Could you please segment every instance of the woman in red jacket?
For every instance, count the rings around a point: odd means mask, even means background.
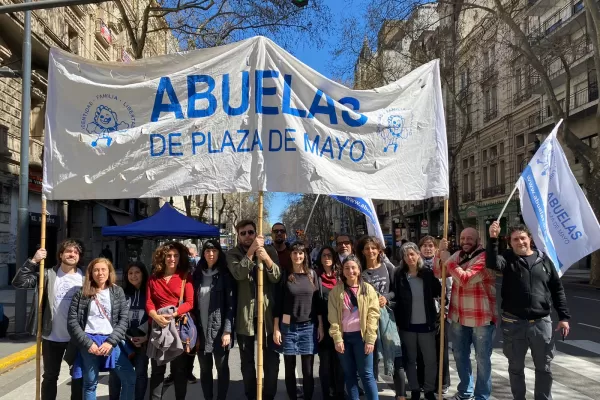
[[[153,255],[153,271],[147,285],[147,295],[146,310],[153,323],[163,328],[169,324],[171,320],[192,310],[193,306],[193,287],[190,275],[188,278],[189,266],[189,256],[187,248],[183,244],[176,242],[168,242],[156,249]],[[186,396],[188,371],[186,367],[188,356],[185,352],[171,361],[171,372],[174,379],[175,394],[176,400],[184,400]],[[152,371],[150,381],[151,400],[161,400],[163,393],[163,382],[167,364],[158,365],[157,360],[151,359]],[[158,313],[159,310],[170,306],[176,307],[175,313],[168,315]],[[186,278],[183,301],[181,305],[179,303],[183,282]]]

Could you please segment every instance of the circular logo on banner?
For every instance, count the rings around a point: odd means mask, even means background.
[[[93,140],[90,144],[93,147],[104,146],[109,147],[112,143],[116,135],[120,132],[135,127],[135,115],[132,107],[116,95],[106,93],[98,95],[91,101],[87,103],[81,118],[81,126],[82,132],[85,132],[92,136]]]
[[[410,125],[412,115],[410,110],[395,108],[390,108],[383,111],[379,114],[377,133],[384,141],[385,145],[383,151],[388,153],[388,149],[393,148],[393,152],[396,152],[400,141],[408,139],[411,136]]]

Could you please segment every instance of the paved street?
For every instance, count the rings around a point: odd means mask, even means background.
[[[554,398],[559,400],[566,399],[581,400],[600,399],[600,320],[598,312],[600,305],[600,291],[590,288],[584,288],[574,285],[567,285],[566,289],[570,308],[573,315],[571,335],[563,342],[560,338],[557,342],[557,352],[553,367],[555,382],[553,390]],[[33,361],[0,376],[0,400],[27,399],[33,398],[35,390],[35,362]],[[508,382],[507,362],[502,353],[502,337],[500,329],[496,337],[494,354],[492,359],[493,367],[493,400],[511,400]],[[231,380],[228,397],[241,400],[244,396],[239,364],[239,353],[236,347],[230,356]],[[59,399],[69,399],[68,370],[65,363],[61,376],[59,391]],[[535,372],[530,358],[528,359],[526,374],[528,389],[532,392]],[[203,399],[200,384],[189,385],[188,399]],[[98,388],[98,399],[108,399],[107,377],[104,375]],[[278,390],[278,398],[285,399],[283,360],[280,367]],[[379,396],[383,399],[394,399],[393,392],[384,380],[378,384],[384,390]],[[452,383],[454,389],[458,381],[451,355]],[[315,399],[322,398],[317,379]],[[170,388],[165,399],[174,399],[173,389]],[[318,370],[318,356],[315,361],[315,376]],[[197,362],[195,368],[195,376],[200,376]],[[388,377],[384,377],[386,381],[390,381]]]

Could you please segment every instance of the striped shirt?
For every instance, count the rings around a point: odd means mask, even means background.
[[[496,276],[494,271],[486,268],[485,262],[486,252],[482,252],[472,259],[459,266],[459,262],[466,257],[461,257],[461,250],[450,257],[446,264],[447,272],[453,279],[452,291],[448,316],[451,321],[469,327],[475,327],[488,325],[492,322],[496,323],[496,290],[495,286]],[[434,271],[437,277],[441,277],[441,267],[440,260],[436,258],[434,262]]]

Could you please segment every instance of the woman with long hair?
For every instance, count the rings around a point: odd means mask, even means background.
[[[394,266],[388,261],[384,262],[383,246],[377,238],[373,236],[365,236],[358,241],[357,248],[357,254],[363,266],[365,267],[362,273],[362,278],[374,287],[378,294],[378,300],[380,308],[384,312],[392,313],[393,308],[395,307],[394,298],[395,297],[393,280],[394,276]],[[387,355],[382,351],[387,360],[394,365],[393,377],[394,381],[394,386],[397,400],[405,400],[405,383],[406,379],[404,371],[401,347],[398,345],[395,353]],[[378,378],[378,368],[379,360],[377,356],[378,350],[376,343],[373,358],[373,372],[376,381]],[[394,330],[393,334],[397,335],[396,329],[393,323],[389,326]],[[378,337],[386,333],[378,331]],[[400,340],[397,336],[395,340]]]
[[[128,322],[128,305],[122,288],[116,285],[116,275],[113,265],[107,258],[96,258],[88,265],[82,290],[75,294],[72,299],[68,315],[67,326],[69,334],[79,349],[83,378],[83,400],[95,400],[100,370],[113,370],[121,381],[120,400],[133,400],[135,389],[135,372],[125,352],[121,350],[120,343],[124,340]]]
[[[191,311],[193,307],[194,293],[191,279],[188,275],[189,271],[189,256],[188,249],[182,244],[178,242],[167,242],[155,250],[153,257],[153,272],[148,281],[146,300],[146,310],[153,323],[164,329],[174,319]],[[176,400],[185,400],[187,389],[187,380],[189,373],[187,369],[188,354],[184,352],[170,362],[171,371],[174,378],[175,396]],[[159,363],[157,359],[151,358],[150,392],[152,400],[161,400],[163,395],[163,383],[167,364]],[[175,312],[171,314],[160,314],[159,311],[168,307],[175,307]],[[184,290],[183,301],[180,306],[179,302],[182,288]]]
[[[235,301],[233,287],[233,280],[228,269],[225,255],[218,240],[208,240],[203,245],[200,259],[193,275],[194,291],[194,312],[198,334],[198,357],[200,365],[200,381],[205,399],[213,400],[213,357],[217,372],[217,400],[226,400],[230,378],[230,374],[228,362],[232,339]]]
[[[437,372],[437,358],[435,346],[435,335],[437,315],[436,306],[436,300],[441,294],[441,283],[434,275],[433,271],[425,267],[419,249],[415,243],[409,242],[402,246],[400,250],[402,257],[401,265],[395,272],[394,282],[396,298],[395,316],[399,331],[407,353],[407,370],[408,380],[411,391],[411,400],[419,400],[421,391],[417,375],[417,358],[419,349],[423,355],[424,369],[424,382],[425,400],[435,400],[435,384]]]
[[[359,258],[354,255],[348,255],[343,262],[341,280],[330,293],[328,301],[328,316],[330,324],[329,332],[332,337],[342,365],[348,395],[351,400],[359,400],[357,372],[361,379],[367,400],[378,399],[378,389],[373,373],[373,354],[377,333],[380,310],[377,291],[371,286],[362,280],[361,273],[361,264]]]
[[[148,317],[145,312],[146,300],[146,288],[149,275],[147,268],[142,262],[137,261],[129,263],[123,272],[123,289],[129,308],[129,312],[128,316],[129,324],[126,333],[126,344],[135,353],[130,359],[134,367],[136,376],[135,391],[135,400],[144,400],[148,382],[148,358],[146,354],[146,346],[149,331],[148,326]],[[110,400],[118,400],[121,389],[121,382],[117,374],[112,370],[109,375],[109,396]]]
[[[304,399],[311,400],[314,392],[314,379],[313,375],[314,355],[317,351],[317,342],[324,338],[320,289],[320,285],[317,274],[310,267],[307,249],[303,243],[297,242],[290,247],[292,264],[284,273],[277,291],[275,310],[273,339],[275,344],[280,347],[284,357],[286,390],[289,398],[293,400],[297,399],[296,384],[296,356],[301,355]]]
[[[322,388],[323,398],[333,400],[344,400],[344,384],[343,373],[339,359],[336,354],[335,347],[333,340],[329,333],[330,324],[327,318],[323,318],[323,323],[325,336],[319,344],[319,376]],[[319,252],[316,259],[316,271],[320,281],[322,296],[322,315],[327,315],[327,304],[330,293],[338,282],[340,274],[341,267],[337,253],[331,246],[323,246]]]

